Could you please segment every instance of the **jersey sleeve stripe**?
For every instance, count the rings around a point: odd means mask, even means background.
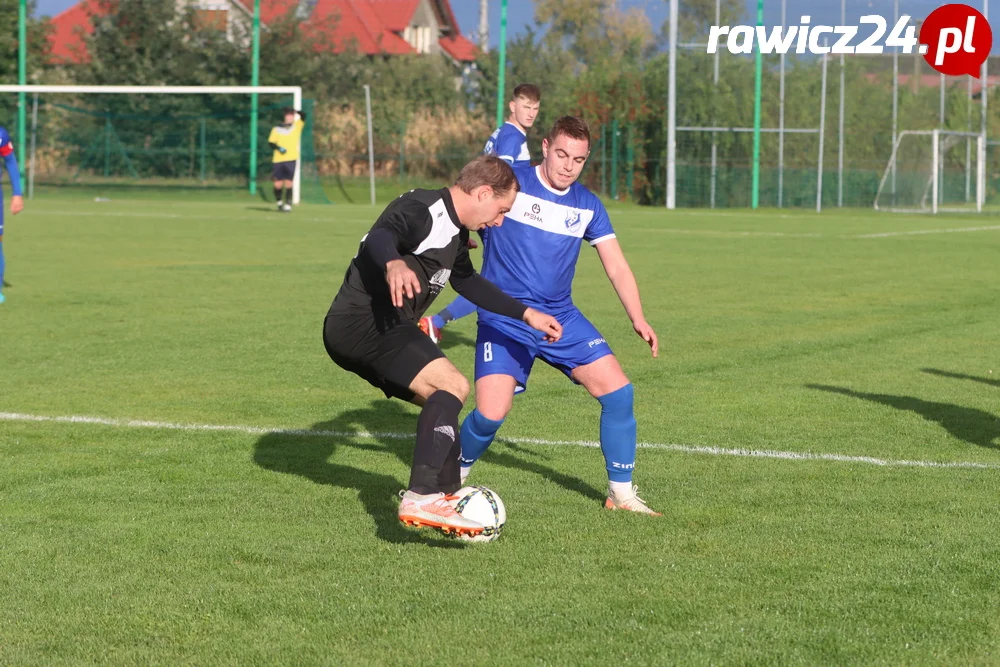
[[[498,155],[499,158],[512,165],[513,165],[514,161],[514,157],[513,156],[505,155]]]
[[[603,242],[616,238],[616,234],[612,233],[613,234],[608,234],[600,237],[589,242],[591,246],[595,246]]]
[[[9,156],[13,152],[14,148],[12,143],[5,144],[7,145],[0,146],[0,156],[5,157]]]

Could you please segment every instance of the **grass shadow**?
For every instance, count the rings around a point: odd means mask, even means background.
[[[360,501],[375,523],[377,537],[385,542],[398,543],[421,542],[453,547],[464,544],[448,538],[429,539],[427,531],[418,532],[403,527],[397,519],[398,492],[406,487],[406,479],[336,463],[337,448],[345,447],[394,456],[408,469],[412,461],[416,416],[407,412],[402,404],[396,401],[374,400],[369,407],[342,412],[332,420],[317,422],[307,431],[277,431],[262,435],[255,444],[253,458],[255,464],[269,471],[300,476],[315,483],[356,490]],[[604,493],[584,481],[543,464],[527,460],[494,446],[483,457],[488,463],[532,473],[592,500],[604,502]],[[543,455],[501,441],[498,445],[538,457]]]
[[[407,413],[400,403],[389,401],[372,401],[372,407],[344,412],[332,420],[315,423],[309,431],[277,431],[262,436],[255,445],[253,459],[255,464],[269,471],[300,476],[315,483],[356,490],[360,501],[375,523],[377,537],[383,541],[396,544],[419,543],[448,548],[463,548],[465,543],[449,538],[435,536],[428,530],[417,531],[404,527],[398,520],[398,492],[406,487],[406,482],[390,474],[374,472],[336,463],[334,459],[338,448],[346,447],[393,454],[408,466],[412,458],[413,438],[395,435],[415,432],[415,416]],[[359,441],[358,433],[365,434],[364,440],[375,439],[377,445]]]
[[[843,395],[884,405],[900,410],[914,412],[929,421],[936,422],[955,438],[977,446],[993,449],[1000,449],[1000,417],[985,411],[951,404],[928,401],[912,397],[858,392],[845,388],[814,384],[806,384],[807,388]]]
[[[941,377],[964,380],[968,380],[1000,388],[1000,379],[995,379],[968,375],[935,369],[925,368],[920,370],[925,373]]]

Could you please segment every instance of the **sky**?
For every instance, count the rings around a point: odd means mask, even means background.
[[[787,0],[786,26],[797,23],[801,15],[807,14],[812,17],[811,24],[816,25],[821,23],[836,25],[840,23],[840,3],[835,0]],[[891,21],[893,14],[893,0],[846,0],[847,23],[857,24],[858,17],[867,14],[879,14]],[[533,23],[534,0],[508,0],[508,31],[511,36],[516,35]],[[644,10],[657,32],[668,17],[669,2],[665,0],[617,0],[622,8],[638,7]],[[478,30],[478,0],[450,0],[464,34],[471,36]],[[917,18],[922,18],[941,5],[946,4],[946,0],[898,0],[901,14],[908,14]],[[77,0],[38,0],[39,13],[43,15],[53,15],[75,4]],[[781,25],[781,0],[765,0],[764,21],[766,25]],[[501,0],[490,0],[491,44],[496,45],[499,35]],[[750,23],[756,11],[756,0],[744,0],[747,9],[745,20]],[[1000,43],[1000,27],[994,33],[995,40],[993,52],[997,54]],[[965,0],[968,4],[981,9],[982,0]]]

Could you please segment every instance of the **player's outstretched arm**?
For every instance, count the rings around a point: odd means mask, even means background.
[[[636,280],[617,239],[612,238],[596,244],[596,248],[602,264],[632,323],[634,329],[639,336],[649,344],[654,358],[658,356],[658,340],[655,332],[644,317],[639,291]]]
[[[6,170],[8,174],[12,189],[12,194],[10,206],[10,210],[11,214],[15,215],[21,212],[24,207],[20,177],[19,166],[15,155],[11,147],[9,152],[4,155],[4,159]]]
[[[554,317],[530,308],[505,293],[498,287],[477,273],[452,275],[451,286],[461,295],[477,306],[494,313],[522,321],[544,334],[544,339],[549,342],[557,342],[562,337],[562,327]]]

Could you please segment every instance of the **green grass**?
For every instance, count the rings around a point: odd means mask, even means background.
[[[2,412],[260,427],[259,433],[0,420],[0,662],[11,664],[288,663],[317,664],[909,663],[994,664],[1000,661],[1000,553],[996,504],[1000,468],[916,468],[849,462],[736,457],[660,449],[641,449],[636,477],[645,498],[666,515],[658,520],[601,511],[605,477],[600,452],[594,448],[497,443],[473,477],[501,493],[511,516],[504,537],[490,545],[467,545],[397,525],[394,494],[406,481],[412,444],[407,439],[269,434],[268,428],[411,433],[417,410],[392,401],[332,365],[321,346],[321,320],[375,211],[364,206],[306,207],[284,217],[253,201],[95,201],[68,197],[40,199],[7,225],[8,302],[0,307]],[[636,385],[640,440],[652,443],[1000,465],[1000,293],[996,288],[1000,232],[988,231],[861,238],[865,234],[995,225],[991,218],[733,211],[722,213],[615,208],[612,217],[643,290],[648,317],[661,334],[662,357],[654,361],[630,328],[592,251],[585,247],[576,282],[577,302],[606,335]],[[513,439],[596,440],[599,406],[559,373],[540,365],[501,433]],[[464,320],[447,331],[446,352],[470,375],[475,321]]]

